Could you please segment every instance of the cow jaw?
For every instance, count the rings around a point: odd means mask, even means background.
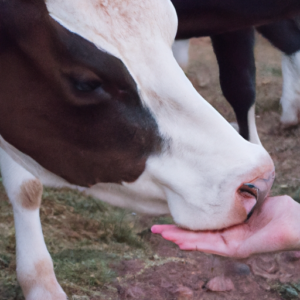
[[[128,198],[126,193],[149,203],[155,199],[166,200],[174,219],[180,226],[195,230],[223,228],[244,221],[247,216],[247,209],[238,203],[237,190],[242,184],[262,176],[274,168],[269,156],[261,146],[253,145],[243,140],[231,127],[194,89],[174,60],[171,50],[172,39],[175,35],[176,19],[173,9],[168,1],[155,0],[146,2],[136,1],[127,2],[118,0],[106,1],[66,1],[48,0],[47,5],[52,16],[70,30],[75,32],[94,43],[97,47],[107,51],[123,61],[137,84],[143,103],[152,113],[158,125],[160,133],[165,138],[165,146],[162,152],[149,157],[146,163],[146,169],[137,181],[129,184],[125,183],[117,189],[114,185],[98,185],[96,189],[103,200],[124,206],[128,204],[122,202],[122,197]],[[155,205],[155,210],[165,212],[164,206]],[[154,185],[155,189],[140,188],[149,184]],[[154,20],[147,22],[142,22],[142,20]],[[155,191],[159,191],[159,198]]]

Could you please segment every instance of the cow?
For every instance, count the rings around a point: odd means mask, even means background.
[[[274,178],[274,165],[269,155],[262,146],[250,143],[241,137],[195,90],[173,57],[171,48],[177,31],[177,18],[175,10],[169,0],[128,1],[116,0],[1,0],[0,5],[0,134],[0,163],[4,186],[13,208],[16,234],[17,277],[27,300],[39,299],[54,300],[67,299],[65,294],[56,279],[51,258],[44,241],[39,214],[43,185],[53,187],[67,187],[79,190],[114,205],[133,208],[138,211],[154,214],[170,213],[177,225],[191,230],[220,229],[244,222],[256,206],[267,196]],[[288,8],[293,11],[299,6],[297,1]],[[272,7],[272,1],[265,1]]]
[[[255,124],[255,64],[253,51],[254,43],[254,27],[277,48],[283,52],[282,61],[282,68],[284,81],[281,102],[283,110],[280,122],[286,127],[297,125],[299,121],[300,105],[300,92],[299,87],[300,69],[299,65],[300,59],[300,37],[299,16],[283,20],[277,20],[271,24],[266,20],[257,22],[253,16],[252,22],[247,14],[245,21],[241,20],[240,16],[245,14],[242,10],[246,7],[239,7],[234,3],[225,6],[217,0],[214,4],[214,10],[211,9],[212,2],[191,0],[183,4],[183,0],[172,0],[179,17],[179,28],[176,38],[178,39],[173,46],[174,54],[183,68],[188,64],[188,40],[179,40],[193,37],[210,36],[219,67],[221,88],[226,99],[231,105],[235,112],[240,134],[246,139],[256,143],[260,143]],[[217,25],[221,18],[223,27]],[[263,7],[257,7],[258,11],[263,11]],[[205,17],[207,22],[202,22]]]

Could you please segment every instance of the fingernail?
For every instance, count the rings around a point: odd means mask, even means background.
[[[151,227],[151,232],[153,233],[157,233],[160,231],[157,230],[157,226],[155,225]]]

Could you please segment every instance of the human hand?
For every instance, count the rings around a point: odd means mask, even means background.
[[[255,209],[249,220],[245,223],[221,230],[213,231],[192,231],[181,229],[174,225],[155,225],[151,228],[153,233],[161,234],[164,239],[169,240],[177,244],[183,250],[194,250],[226,256],[240,258],[244,258],[257,253],[272,252],[284,250],[293,250],[300,249],[300,204],[288,196],[268,197],[264,202],[261,207]]]

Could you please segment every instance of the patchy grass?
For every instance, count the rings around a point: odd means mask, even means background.
[[[54,212],[54,215],[59,216],[62,212],[64,216],[65,210],[66,209],[72,213],[80,215],[84,219],[79,225],[77,221],[71,223],[71,229],[74,236],[80,232],[86,237],[88,237],[99,242],[109,242],[124,243],[130,246],[141,248],[143,245],[140,239],[134,231],[136,220],[135,214],[125,210],[111,207],[103,202],[102,202],[91,197],[85,197],[82,193],[69,190],[61,190],[61,191],[46,189],[43,195],[43,205],[47,205],[51,207],[51,203],[55,203],[63,209],[59,211]],[[90,229],[97,232],[97,234],[89,234]],[[42,212],[44,212],[42,207]]]
[[[113,288],[107,292],[107,285],[116,279],[117,275],[114,269],[122,259],[145,258],[153,255],[150,248],[141,232],[149,230],[145,221],[141,226],[139,216],[123,209],[112,207],[91,197],[87,197],[78,192],[65,189],[61,190],[45,189],[43,196],[43,203],[41,209],[41,219],[46,243],[53,260],[56,274],[59,281],[69,296],[76,295],[86,295],[95,299],[102,299],[104,288],[106,300],[109,294],[114,294],[118,291]],[[12,210],[2,186],[0,190],[0,293],[3,300],[23,299],[22,293],[16,280],[15,269],[15,239]],[[165,222],[170,219],[166,217],[158,220]]]

